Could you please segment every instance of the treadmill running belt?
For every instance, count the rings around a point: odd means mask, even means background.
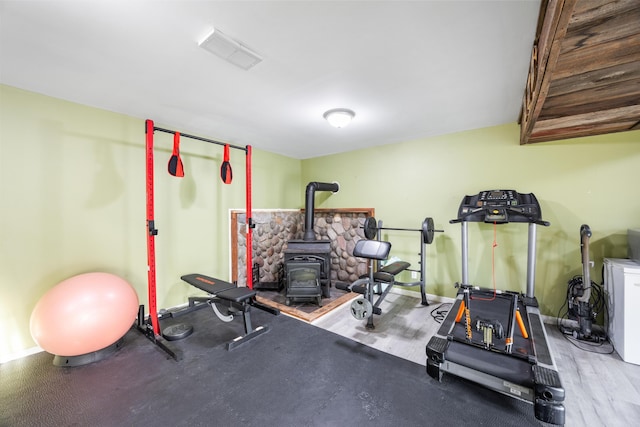
[[[499,353],[486,350],[454,341],[452,341],[449,346],[446,355],[446,359],[450,362],[458,364],[502,379],[517,384],[527,387],[533,388],[533,380],[532,365],[525,360]]]

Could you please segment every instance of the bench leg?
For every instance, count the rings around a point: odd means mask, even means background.
[[[250,310],[250,308],[247,304],[243,309],[243,321],[244,325],[245,335],[247,335],[253,332],[253,329],[251,321]]]
[[[254,330],[250,333],[239,337],[231,341],[226,344],[226,349],[230,351],[234,349],[252,339],[264,333],[268,332],[269,328],[265,326],[259,326]]]
[[[428,306],[429,304],[426,295],[425,283],[424,278],[420,283],[421,301],[421,305]]]
[[[259,326],[254,329],[252,324],[250,308],[256,301],[248,300],[241,303],[233,303],[234,308],[242,313],[243,319],[244,334],[227,343],[225,348],[228,350],[232,350],[254,338],[267,332],[269,328],[265,326]],[[273,314],[279,314],[279,310],[278,312]]]

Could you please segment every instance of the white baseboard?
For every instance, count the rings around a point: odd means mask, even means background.
[[[414,291],[394,286],[388,293],[391,293],[408,296],[416,298],[421,298],[419,291]],[[444,303],[453,303],[455,300],[455,298],[446,297],[437,295],[429,294],[427,292],[426,296],[429,303],[433,302]]]
[[[0,364],[6,363],[15,360],[45,351],[38,346],[34,347],[30,348],[14,353],[9,354],[1,357],[0,360]]]

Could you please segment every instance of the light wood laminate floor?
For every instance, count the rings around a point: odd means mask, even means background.
[[[547,332],[566,394],[565,402],[567,427],[597,426],[620,427],[640,425],[640,366],[624,362],[616,353],[602,354],[610,351],[610,344],[592,348],[581,341],[575,344],[597,352],[587,351],[576,346],[561,333],[555,325],[547,324]],[[365,321],[358,321],[350,315],[350,301],[316,320],[313,325],[352,339],[366,345],[426,366],[425,346],[439,326],[438,322],[450,306],[450,300],[442,301],[433,296],[429,296],[430,306],[422,306],[417,293],[402,291],[398,293],[391,291],[381,305],[382,315],[375,317],[375,331],[365,329]]]

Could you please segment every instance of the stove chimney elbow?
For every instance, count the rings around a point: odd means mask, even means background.
[[[313,229],[314,219],[315,191],[330,191],[336,194],[339,190],[339,184],[336,182],[331,183],[315,182],[309,182],[306,188],[305,211],[305,229],[303,239],[305,241],[311,241],[315,240],[315,235]]]

